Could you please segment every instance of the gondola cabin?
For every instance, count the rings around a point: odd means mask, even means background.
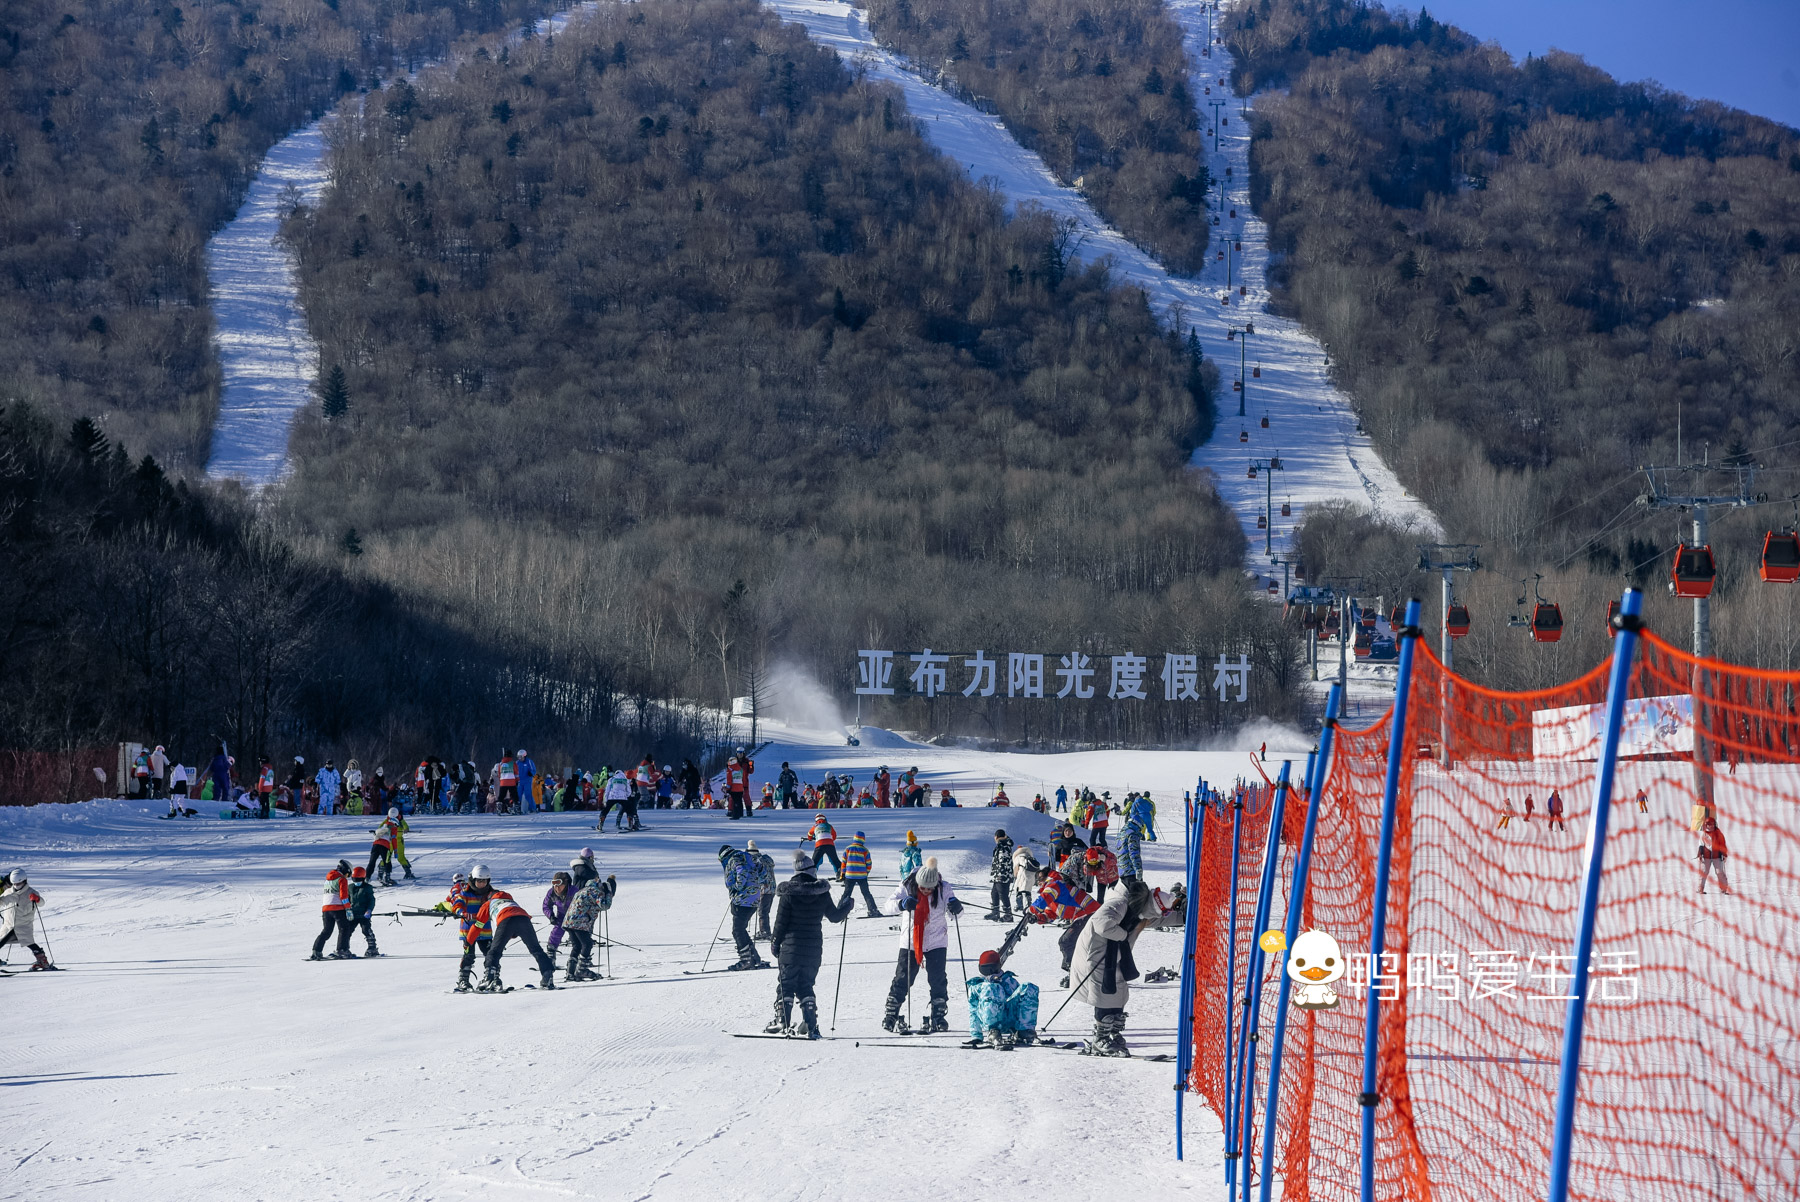
[[[1252,367],[1252,378],[1260,378],[1261,374],[1260,365]],[[1266,425],[1266,418],[1265,423]]]
[[[1234,379],[1233,384],[1233,392],[1241,392],[1243,389],[1243,381],[1240,379]]]
[[[1670,590],[1676,597],[1687,599],[1707,598],[1712,594],[1716,576],[1715,561],[1709,545],[1694,547],[1683,545],[1677,550],[1671,573]]]
[[[1239,296],[1243,297],[1247,296],[1247,286],[1239,286]]]
[[[1280,512],[1282,517],[1288,517],[1292,516],[1291,502],[1283,501]],[[1304,579],[1304,575],[1299,578]]]
[[[1614,623],[1621,610],[1620,601],[1609,601],[1607,605],[1606,620],[1609,637],[1616,637],[1617,629]]]
[[[1763,582],[1784,583],[1794,583],[1800,580],[1800,535],[1792,531],[1767,532],[1759,568],[1759,575]]]
[[[1279,588],[1276,582],[1271,578],[1266,589],[1269,595],[1279,595]]]
[[[1261,417],[1260,427],[1267,430],[1270,426],[1270,422],[1268,417],[1265,415]]]
[[[1471,626],[1469,613],[1465,605],[1452,604],[1446,613],[1445,622],[1445,629],[1450,638],[1459,639],[1467,636]]]
[[[1240,443],[1246,443],[1250,442],[1247,430],[1240,430]]]
[[[1257,518],[1257,529],[1266,529],[1268,525],[1266,515],[1258,513]]]
[[[1358,630],[1353,645],[1354,655],[1358,658],[1367,658],[1371,656],[1373,649],[1373,634],[1367,628]]]
[[[1390,612],[1388,620],[1391,626],[1397,629],[1403,626],[1404,622],[1404,605],[1396,604]]]
[[[1534,640],[1543,643],[1558,642],[1562,636],[1563,621],[1559,605],[1539,601],[1535,606],[1530,623],[1531,636]]]
[[[1247,473],[1248,478],[1255,479],[1258,477],[1258,470],[1255,464],[1249,466]]]

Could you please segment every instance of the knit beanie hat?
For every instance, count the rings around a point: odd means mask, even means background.
[[[752,853],[756,853],[758,850],[757,842],[753,839],[749,839],[746,844],[746,850]]]
[[[919,889],[927,891],[936,889],[941,880],[936,857],[926,859],[923,865],[916,873],[915,880]]]
[[[917,840],[915,832],[909,830],[906,835],[906,841],[908,845],[916,844]]]
[[[864,840],[866,837],[864,832],[859,830],[855,832],[854,839],[858,841]]]
[[[736,849],[727,844],[721,846],[718,853],[718,858],[721,863],[726,862],[732,855],[736,853]]]
[[[810,872],[814,866],[813,860],[803,850],[795,850],[793,854],[793,868],[796,873]]]

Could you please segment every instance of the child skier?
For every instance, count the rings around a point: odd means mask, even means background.
[[[1093,884],[1095,897],[1098,902],[1104,903],[1108,887],[1118,883],[1120,876],[1115,854],[1101,846],[1090,846],[1086,854],[1084,869],[1087,876]]]
[[[1545,805],[1548,828],[1554,830],[1558,829],[1566,831],[1566,824],[1564,820],[1564,804],[1558,790],[1553,789],[1547,799]]]
[[[374,836],[365,875],[375,875],[378,862],[382,868],[378,878],[382,884],[391,886],[395,883],[391,875],[391,860],[397,848],[402,847],[402,834],[407,828],[398,808],[390,808],[383,822],[370,833]],[[413,878],[410,866],[401,850],[400,859],[409,880]]]
[[[45,952],[34,940],[36,913],[43,899],[29,884],[25,870],[17,867],[0,884],[0,948],[12,944],[21,944],[34,954],[34,962],[29,971],[49,971],[57,968],[48,959]]]
[[[995,829],[995,845],[991,854],[990,873],[990,908],[984,917],[992,921],[1012,921],[1013,853],[1016,847],[1004,829]]]
[[[909,1023],[899,1012],[922,965],[927,971],[930,995],[930,1016],[920,1027],[925,1034],[948,1031],[947,1013],[948,999],[946,968],[949,924],[945,914],[959,915],[963,907],[950,884],[941,877],[936,858],[928,858],[918,870],[903,880],[891,898],[901,916],[901,942],[895,974],[887,1000],[883,1026],[890,1031],[910,1034]]]
[[[564,934],[564,924],[573,898],[571,877],[568,872],[558,871],[553,876],[552,881],[542,900],[542,912],[552,925],[546,949],[553,963],[558,953]]]
[[[922,855],[915,832],[909,830],[906,834],[906,841],[901,853],[900,862],[900,874],[903,879],[910,876],[918,870],[922,862]]]
[[[598,878],[598,874],[592,847],[583,847],[576,858],[571,859],[569,866],[571,875],[571,889],[577,892],[589,882]]]
[[[872,869],[872,856],[867,846],[865,832],[857,831],[842,854],[842,863],[838,879],[844,883],[843,901],[848,904],[853,894],[859,887],[866,905],[868,917],[881,917],[881,912],[870,891],[868,879]]]
[[[1063,977],[1060,987],[1067,988],[1074,949],[1091,915],[1098,910],[1100,903],[1069,880],[1067,871],[1051,870],[1040,872],[1038,896],[1030,903],[1029,916],[1040,925],[1062,920],[1069,924],[1059,939]]]
[[[847,892],[835,905],[830,898],[830,884],[815,876],[813,860],[802,850],[793,852],[794,875],[776,890],[779,900],[772,935],[772,950],[779,968],[774,1015],[764,1032],[791,1034],[798,1038],[820,1039],[814,984],[822,957],[823,941],[821,919],[841,924],[854,904]],[[802,1009],[799,1026],[791,1027],[792,1009],[796,1001]]]
[[[760,850],[753,839],[746,842],[746,853],[757,872],[762,889],[757,908],[757,924],[754,939],[768,941],[771,937],[770,914],[774,899],[776,876],[773,858]]]
[[[1001,1050],[1010,1050],[1016,1045],[1029,1045],[1036,1042],[1039,993],[1036,984],[1021,984],[1013,972],[1004,970],[1000,954],[991,950],[982,953],[978,962],[978,976],[967,980],[971,1036],[978,1045]]]
[[[1110,817],[1110,793],[1103,793],[1101,799],[1088,808],[1088,826],[1091,833],[1090,846],[1105,848],[1106,838]]]
[[[471,870],[468,886],[470,900],[477,905],[465,943],[465,965],[471,961],[477,940],[484,935],[491,940],[485,959],[485,979],[474,989],[479,992],[503,992],[500,967],[506,944],[515,938],[521,941],[533,957],[540,972],[540,988],[554,990],[554,963],[544,952],[537,939],[529,914],[506,892],[492,887],[490,874],[485,865],[477,865]]]
[[[1495,832],[1506,829],[1515,814],[1515,808],[1509,796],[1503,796],[1502,813]]]
[[[842,875],[842,864],[835,847],[836,834],[834,829],[821,811],[816,817],[805,838],[813,843],[813,849],[810,857],[816,864],[829,860],[836,875]]]
[[[370,916],[376,900],[374,888],[367,880],[366,870],[360,866],[353,868],[349,894],[350,907],[349,914],[349,926],[361,929],[366,941],[364,956],[375,957],[380,955],[372,928]],[[345,938],[347,944],[348,936],[347,932]]]
[[[1018,912],[1023,917],[1031,897],[1035,892],[1038,875],[1041,869],[1029,847],[1023,844],[1017,844],[1012,853],[1013,901]]]
[[[322,929],[316,938],[309,959],[316,961],[326,959],[322,952],[327,939],[336,931],[337,945],[330,959],[356,958],[348,946],[351,928],[349,919],[351,866],[347,860],[340,860],[334,868],[328,872],[323,890]]]
[[[563,925],[571,944],[566,981],[589,981],[601,979],[592,969],[592,955],[594,948],[594,927],[601,914],[610,909],[617,887],[616,878],[610,875],[604,880],[589,878],[574,895]]]
[[[739,971],[768,967],[757,952],[749,930],[749,923],[756,913],[764,888],[760,866],[744,852],[723,844],[718,853],[727,889],[732,931],[738,959],[728,970]]]

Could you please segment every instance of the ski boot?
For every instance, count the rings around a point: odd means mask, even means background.
[[[315,951],[308,958],[307,956],[308,961],[323,961],[327,958],[319,952]]]
[[[1059,988],[1066,989],[1070,988],[1070,975],[1065,971],[1059,982]]]
[[[340,948],[331,954],[327,959],[340,960],[357,959],[359,957],[347,948]]]
[[[475,992],[492,993],[502,992],[504,988],[498,970],[488,970],[480,984],[475,986]]]
[[[539,988],[543,990],[553,990],[557,988],[554,977],[555,972],[553,964],[540,970],[540,979]]]
[[[1000,914],[993,908],[986,912],[982,916],[985,920],[997,922],[1001,920]]]
[[[605,978],[594,970],[590,952],[582,956],[579,968],[579,979],[583,981],[597,981]]]
[[[462,967],[459,971],[457,982],[453,990],[456,993],[465,993],[473,991],[475,987],[471,979],[471,969]]]
[[[947,1004],[940,1001],[934,1001],[929,1018],[923,1028],[925,1034],[936,1034],[948,1032],[949,1028],[946,1015],[947,1011]]]
[[[390,871],[384,869],[379,875],[378,883],[385,887],[392,887],[397,884]]]
[[[817,1004],[815,998],[805,998],[800,1001],[802,1016],[800,1023],[793,1030],[794,1037],[812,1040],[821,1039],[817,1021]]]
[[[905,1017],[899,1013],[898,1008],[890,1005],[884,1016],[882,1024],[884,1030],[901,1035],[911,1035],[910,1025]]]
[[[409,865],[403,865],[404,879],[409,880],[415,880],[416,878]]]
[[[375,941],[371,939],[367,941],[367,945],[363,954],[364,958],[374,958],[383,955],[379,951]]]
[[[1110,1014],[1097,1019],[1093,1037],[1079,1050],[1083,1055],[1130,1058],[1131,1053],[1123,1035],[1125,1014]]]
[[[774,1014],[771,1020],[763,1029],[763,1034],[791,1034],[791,1015],[793,999],[782,995],[774,1001]]]
[[[1019,1047],[1029,1047],[1037,1043],[1037,1033],[1035,1029],[1018,1031],[1014,1037],[1014,1046]]]
[[[34,953],[35,961],[27,971],[33,972],[46,971],[58,971],[57,967],[50,962],[43,950],[35,947],[31,949]]]

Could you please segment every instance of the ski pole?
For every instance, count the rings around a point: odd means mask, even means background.
[[[835,1019],[838,1008],[847,940],[848,924],[849,918],[847,914],[840,924],[842,928],[840,943],[840,960],[834,996],[831,1024],[830,1030],[835,1031]],[[848,891],[845,898],[848,899]]]
[[[1041,1025],[1040,1031],[1046,1030],[1056,1019],[1092,976],[1097,966],[1093,966],[1071,992],[1069,996],[1053,1015],[1049,1021]]]
[[[707,955],[703,960],[701,972],[704,973],[710,960],[710,953],[719,938],[719,933],[723,928],[725,921],[730,915],[730,907],[728,903],[727,911],[723,914],[719,925],[715,930],[715,935],[708,945]]]
[[[43,937],[47,957],[54,966],[55,958],[48,933],[47,924],[42,917],[41,906],[34,901],[33,906],[35,921],[43,927]]]
[[[964,977],[965,993],[965,1000],[969,999],[970,993],[966,971],[966,961],[960,931],[960,914],[953,914],[952,918],[956,929],[959,954],[959,973]]]
[[[602,917],[606,946],[607,976],[610,980],[613,976],[610,960],[610,950],[612,943],[610,932],[610,910],[602,912]]]

